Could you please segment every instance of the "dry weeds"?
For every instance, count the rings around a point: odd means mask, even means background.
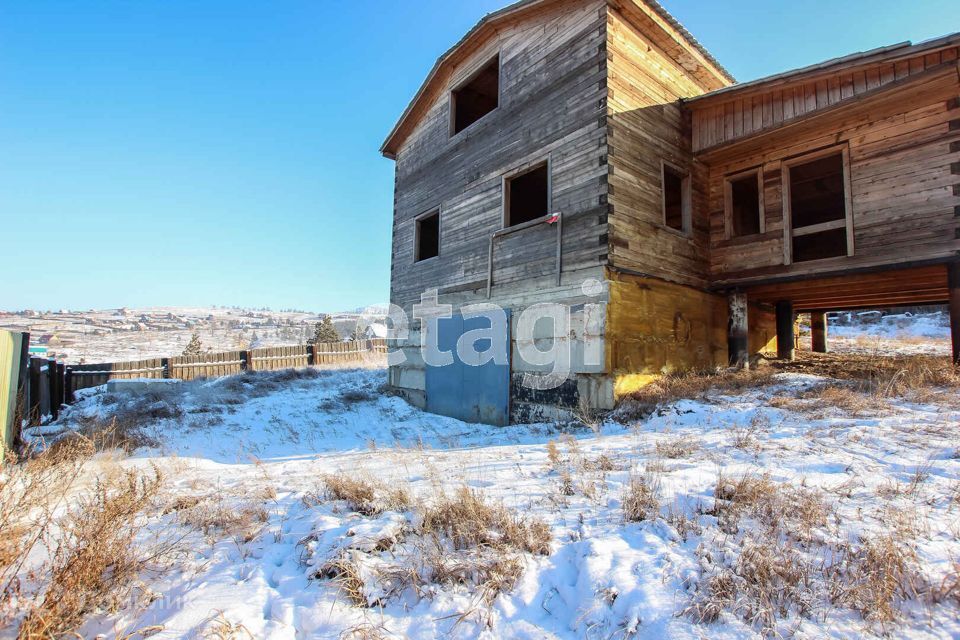
[[[159,567],[161,560],[174,550],[170,543],[159,543],[155,546],[143,547],[136,543],[137,536],[147,524],[142,514],[152,507],[163,482],[163,476],[155,469],[152,475],[144,475],[132,470],[99,479],[90,495],[80,495],[73,508],[58,523],[59,532],[51,548],[48,570],[49,578],[42,596],[30,609],[20,627],[18,638],[26,639],[59,637],[76,629],[90,612],[97,610],[117,611],[132,594],[133,583],[146,569]]]
[[[418,529],[421,534],[448,538],[452,542],[453,548],[459,550],[484,546],[488,547],[511,548],[535,554],[548,555],[550,551],[551,534],[546,524],[541,519],[525,518],[501,505],[488,503],[482,493],[464,486],[459,488],[451,497],[443,493],[434,504],[423,509]]]
[[[658,496],[659,490],[659,477],[650,474],[636,475],[631,476],[626,486],[622,500],[622,508],[625,522],[638,522],[646,520],[655,520],[659,515],[660,505]]]
[[[342,474],[335,475],[331,474],[322,477],[326,499],[345,501],[351,510],[366,516],[376,515],[388,511],[403,511],[410,507],[412,502],[410,495],[404,486],[395,484],[388,486],[363,477],[352,477]]]
[[[658,441],[655,446],[655,452],[658,458],[675,459],[688,457],[700,450],[703,444],[697,439],[689,436],[680,436],[672,439]]]

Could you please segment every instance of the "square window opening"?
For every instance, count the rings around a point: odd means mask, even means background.
[[[663,204],[664,224],[671,228],[685,233],[689,232],[689,217],[687,213],[689,208],[688,177],[676,169],[663,163],[662,187],[663,193]]]
[[[498,54],[472,77],[462,85],[452,91],[451,96],[452,128],[452,135],[459,133],[495,109],[499,103],[499,73],[500,59]]]
[[[761,233],[761,215],[759,181],[757,172],[730,181],[730,199],[731,233],[734,237],[754,235]]]
[[[528,171],[507,180],[505,185],[506,195],[505,227],[509,227],[528,222],[547,215],[549,211],[549,165],[545,163]]]
[[[439,211],[435,211],[417,219],[416,224],[415,257],[416,262],[439,256],[439,244],[440,220]]]
[[[843,165],[843,155],[838,153],[805,163],[792,165],[790,169],[790,190],[792,227],[796,229],[846,219]]]

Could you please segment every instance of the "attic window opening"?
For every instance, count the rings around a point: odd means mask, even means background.
[[[505,197],[504,227],[509,227],[528,222],[547,215],[550,207],[550,193],[549,167],[547,162],[506,180],[504,185]]]
[[[801,159],[789,164],[786,177],[789,181],[789,195],[791,242],[791,254],[793,262],[799,262],[851,255],[850,239],[851,231],[846,194],[845,157],[843,152],[835,152],[808,160]]]
[[[690,182],[689,175],[674,167],[664,162],[662,166],[662,190],[664,223],[667,227],[686,234],[690,232],[691,223],[690,208]]]
[[[450,104],[451,112],[451,136],[459,133],[498,107],[499,101],[499,76],[500,58],[498,54],[464,83],[452,91]]]
[[[759,170],[755,170],[738,174],[727,178],[726,183],[725,203],[727,211],[728,225],[728,237],[739,237],[759,234],[764,232],[762,213],[763,209],[762,192],[762,175]]]
[[[420,216],[416,221],[415,256],[415,261],[419,262],[439,255],[439,244],[440,220],[439,209]]]

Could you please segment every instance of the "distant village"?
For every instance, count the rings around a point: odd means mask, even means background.
[[[129,360],[180,355],[195,334],[199,337],[204,351],[224,351],[276,346],[306,344],[314,334],[314,327],[327,315],[297,310],[275,311],[267,309],[256,310],[216,307],[163,307],[136,309],[125,308],[82,311],[67,310],[53,311],[22,310],[18,311],[0,311],[0,328],[31,333],[30,350],[32,354],[74,364]],[[349,312],[328,314],[342,340],[386,337],[385,308],[370,307]]]

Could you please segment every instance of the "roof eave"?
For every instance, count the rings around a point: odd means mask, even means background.
[[[792,82],[817,73],[829,73],[833,68],[851,63],[868,64],[875,60],[896,52],[911,56],[927,51],[949,47],[960,43],[960,32],[956,32],[944,36],[914,44],[908,41],[880,47],[831,59],[821,62],[727,87],[682,100],[683,104],[699,107],[705,103],[720,99],[728,99],[733,96],[779,82]]]

